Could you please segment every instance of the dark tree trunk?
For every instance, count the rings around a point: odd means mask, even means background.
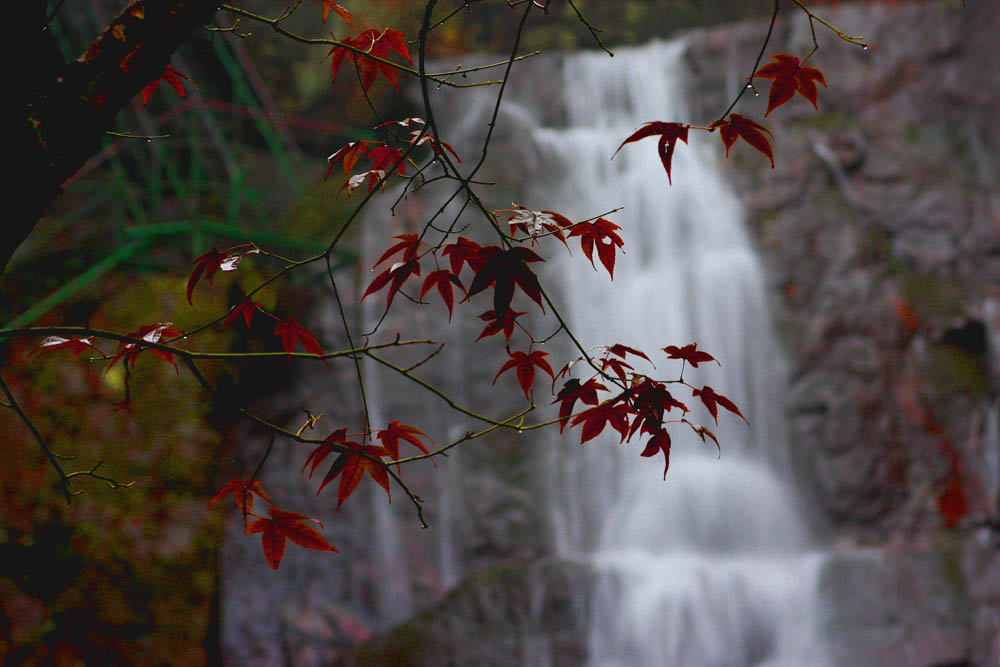
[[[14,188],[15,204],[4,234],[0,235],[0,267],[5,267],[15,251],[27,237],[66,181],[97,151],[104,133],[111,128],[116,115],[144,86],[162,75],[174,51],[189,38],[194,30],[209,21],[218,8],[218,0],[137,0],[124,8],[97,37],[87,51],[72,62],[53,65],[54,45],[48,32],[44,30],[46,2],[17,3],[23,19],[17,27],[34,38],[40,53],[24,53],[25,64],[18,74],[21,99],[25,100],[25,120],[17,130],[16,149],[8,164],[15,168],[14,183],[21,183],[23,189]]]

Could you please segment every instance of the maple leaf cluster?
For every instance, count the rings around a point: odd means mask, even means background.
[[[669,422],[687,424],[704,442],[708,437],[718,445],[717,437],[705,427],[694,424],[684,416],[690,411],[687,405],[675,398],[668,388],[668,384],[675,384],[690,390],[693,397],[699,398],[717,425],[718,405],[747,421],[737,406],[730,400],[706,385],[699,388],[688,384],[681,379],[669,381],[657,380],[636,371],[626,360],[631,355],[650,361],[648,356],[639,350],[619,343],[603,350],[596,374],[584,381],[572,377],[566,380],[553,403],[559,403],[560,432],[568,423],[571,427],[580,426],[580,444],[595,439],[608,427],[619,434],[619,442],[629,442],[636,434],[651,436],[640,455],[649,458],[661,452],[664,456],[664,478],[668,472],[671,438],[666,426]],[[669,359],[680,359],[686,364],[693,366],[716,359],[693,343],[680,348],[671,345],[663,349]],[[575,414],[573,410],[578,402],[589,407]],[[572,366],[568,365],[559,372],[559,377],[567,376]],[[602,381],[615,380],[613,393]],[[675,409],[680,415],[670,420],[666,417]],[[612,394],[602,400],[599,393]]]
[[[386,311],[399,295],[416,304],[439,299],[452,319],[456,304],[487,298],[490,308],[476,316],[485,324],[476,341],[503,334],[506,356],[492,382],[514,379],[533,410],[537,382],[547,375],[559,417],[526,428],[558,424],[560,430],[579,428],[581,445],[615,433],[619,444],[644,439],[641,457],[664,456],[664,478],[669,470],[672,425],[686,425],[704,442],[719,444],[713,432],[689,416],[698,403],[717,426],[720,409],[746,421],[737,404],[708,385],[694,385],[683,379],[686,368],[718,361],[695,343],[661,348],[668,361],[681,361],[676,378],[658,378],[637,369],[653,362],[644,351],[619,343],[587,352],[555,372],[548,353],[536,348],[549,339],[536,339],[525,320],[534,302],[543,317],[550,302],[535,271],[550,236],[569,250],[573,238],[595,272],[598,261],[611,279],[625,246],[620,226],[600,215],[576,222],[555,211],[513,205],[510,209],[489,210],[472,190],[477,165],[468,176],[457,169],[462,160],[434,126],[415,116],[375,125],[380,141],[369,135],[349,141],[327,157],[326,179],[341,165],[347,197],[364,185],[370,198],[394,176],[404,184],[403,195],[439,178],[424,175],[434,163],[468,195],[466,205],[481,209],[495,242],[477,241],[456,225],[434,225],[436,215],[419,231],[395,235],[371,268],[376,274],[362,294],[361,301],[384,290]],[[368,478],[390,497],[393,482],[420,506],[401,478],[403,463],[437,456],[473,434],[432,451],[435,440],[416,427],[393,419],[382,429],[373,429],[365,416],[363,427],[352,433],[345,427],[334,429],[324,440],[309,439],[274,426],[273,431],[314,445],[301,470],[310,479],[325,466],[317,495],[336,481],[338,510]],[[314,526],[324,529],[320,520],[278,507],[263,488],[257,471],[248,479],[232,479],[210,499],[209,506],[231,496],[249,534],[260,534],[264,556],[271,568],[278,569],[288,541],[310,550],[337,551]],[[333,84],[349,62],[366,96],[379,77],[400,91],[399,73],[416,75],[406,37],[398,30],[367,28],[352,37],[312,40],[328,45]],[[68,349],[73,355],[92,352],[112,367],[120,361],[125,373],[125,407],[129,405],[129,374],[145,350],[178,370],[177,356],[195,373],[195,353],[174,346],[188,335],[168,322],[157,322],[125,335],[102,333],[119,344],[113,355],[104,354],[96,344],[98,334],[76,337],[50,336],[39,342],[32,354]],[[691,131],[718,132],[727,157],[740,139],[775,164],[771,130],[749,116],[731,112],[746,89],[721,116],[706,126],[660,121],[647,122],[622,141],[612,159],[628,144],[656,136],[659,161],[672,184],[672,158],[679,142],[687,145]],[[815,50],[802,59],[787,53],[774,54],[747,79],[748,90],[756,79],[771,81],[764,118],[799,95],[818,109],[818,86],[828,86],[823,72],[808,64]],[[297,348],[329,365],[328,357],[358,357],[358,350],[326,355],[319,339],[293,317],[278,317],[253,297],[266,283],[251,291],[224,316],[195,331],[219,324],[226,330],[242,320],[248,330],[262,317],[274,322],[273,333],[289,361]],[[211,284],[219,273],[235,271],[249,254],[271,255],[251,243],[220,250],[216,245],[193,260],[185,289],[189,304],[201,280]],[[956,461],[938,496],[939,510],[951,527],[968,511]],[[185,98],[187,75],[169,65],[139,93],[145,105],[163,81]],[[355,17],[335,0],[312,0],[319,3],[324,25],[332,13],[351,27]],[[423,82],[449,83],[461,68],[446,76],[430,75]],[[140,45],[118,63],[126,74]],[[420,453],[403,458],[400,449],[406,443]],[[426,23],[419,39],[422,55],[429,27]],[[491,428],[516,428],[508,422],[492,422]],[[262,18],[230,6],[248,20]],[[269,505],[264,513],[255,512],[255,502]],[[676,396],[687,391],[691,407]],[[518,298],[529,310],[514,310]],[[573,369],[588,369],[579,377],[572,377]],[[269,22],[277,30],[283,17]],[[557,311],[560,333],[566,327]],[[309,413],[309,428],[319,419]]]
[[[306,522],[311,522],[323,528],[323,524],[318,520],[299,513],[288,511],[277,507],[262,487],[259,479],[232,479],[209,500],[209,507],[232,494],[236,506],[243,516],[246,534],[261,533],[263,553],[271,569],[278,569],[284,554],[287,540],[305,548],[320,551],[338,551],[322,534]],[[268,517],[253,512],[255,495],[271,505],[267,510]],[[248,522],[253,516],[254,522]]]
[[[658,153],[669,183],[671,180],[671,165],[674,149],[678,140],[687,143],[689,129],[705,130],[711,132],[718,130],[728,159],[732,147],[740,138],[769,159],[771,166],[775,166],[771,140],[773,136],[767,128],[750,118],[737,113],[731,113],[725,118],[720,118],[706,127],[698,127],[682,123],[654,121],[646,123],[624,140],[612,156],[612,160],[625,145],[650,137],[659,136]],[[797,57],[784,53],[770,55],[774,62],[761,66],[752,76],[746,87],[752,88],[752,79],[759,78],[772,80],[765,117],[777,108],[790,101],[796,93],[800,94],[818,110],[818,84],[827,86],[824,75],[819,69],[808,66]]]

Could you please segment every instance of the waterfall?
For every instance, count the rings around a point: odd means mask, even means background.
[[[692,131],[689,145],[677,144],[669,187],[652,139],[626,146],[612,162],[608,160],[620,142],[646,120],[692,122],[685,105],[683,42],[669,42],[618,51],[613,59],[597,52],[566,57],[561,79],[548,93],[563,97],[569,120],[562,128],[535,126],[531,131],[540,153],[557,160],[532,187],[532,201],[578,221],[623,205],[610,219],[622,227],[626,254],[618,259],[613,283],[602,268],[593,272],[578,250],[552,273],[563,275],[563,303],[572,327],[585,346],[620,343],[646,350],[658,368],[635,368],[661,379],[676,379],[680,362],[667,360],[660,348],[694,342],[722,362],[685,371],[685,380],[694,385],[708,384],[735,400],[751,423],[749,427],[730,414],[721,414],[717,430],[707,412],[685,392],[674,393],[690,407],[692,419],[716,430],[722,451],[702,442],[682,424],[674,425],[670,470],[664,482],[659,460],[640,459],[638,443],[619,445],[616,438],[588,442],[582,447],[570,442],[550,458],[552,520],[557,548],[564,556],[591,560],[600,573],[591,611],[589,653],[593,665],[821,665],[827,661],[817,629],[821,617],[816,575],[823,556],[810,545],[803,507],[790,482],[792,473],[782,425],[783,364],[767,319],[764,276],[741,220],[741,207],[721,176],[717,136]]]

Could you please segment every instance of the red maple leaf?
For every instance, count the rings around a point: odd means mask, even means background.
[[[227,328],[240,317],[244,319],[248,330],[250,329],[252,318],[255,311],[263,308],[259,302],[253,301],[249,298],[245,298],[231,310],[224,322],[224,328]]]
[[[490,251],[490,257],[477,272],[467,293],[466,299],[484,290],[490,286],[494,286],[494,310],[500,318],[507,312],[513,297],[515,285],[520,286],[523,292],[544,309],[541,298],[541,290],[537,277],[527,266],[528,262],[545,261],[528,248],[516,246],[506,250],[500,250],[494,245],[482,249],[480,257]]]
[[[700,398],[702,402],[718,424],[717,405],[720,405],[727,410],[735,414],[748,423],[746,419],[735,404],[723,395],[717,393],[710,387],[706,385],[701,389],[693,389],[692,395]]]
[[[516,369],[517,379],[524,392],[526,398],[529,398],[529,392],[534,379],[536,366],[548,374],[554,379],[554,372],[549,364],[544,358],[548,353],[540,351],[534,351],[529,354],[519,350],[513,352],[509,352],[510,358],[500,369],[493,380],[493,385],[501,375],[512,368]]]
[[[447,270],[437,270],[428,274],[424,281],[420,295],[420,299],[424,298],[428,291],[435,287],[442,298],[449,311],[449,322],[451,318],[454,300],[452,286],[456,285],[464,292],[464,288],[458,278],[451,272]]]
[[[399,441],[402,440],[410,443],[419,449],[425,454],[429,454],[428,448],[421,442],[420,437],[425,438],[433,445],[431,438],[415,427],[395,420],[390,422],[387,429],[376,431],[376,438],[382,441],[383,445],[389,456],[394,461],[399,460]]]
[[[575,405],[578,400],[584,404],[597,406],[599,403],[597,391],[608,391],[606,387],[593,378],[582,384],[575,377],[566,382],[553,403],[560,402],[559,416],[560,424],[560,432],[562,432]]]
[[[254,504],[254,495],[260,496],[264,500],[273,505],[273,502],[262,488],[260,479],[246,480],[237,478],[231,480],[210,499],[208,504],[209,508],[216,502],[232,494],[236,506],[245,516],[251,512]]]
[[[320,343],[314,335],[300,325],[295,318],[290,318],[286,321],[279,321],[274,330],[274,334],[280,336],[283,349],[287,354],[294,351],[297,343],[302,345],[306,352],[316,355],[323,355],[324,352]],[[323,363],[330,366],[324,357]],[[286,362],[290,361],[290,357],[286,357]]]
[[[671,166],[672,154],[678,139],[687,144],[689,125],[673,122],[647,122],[625,140],[615,152],[611,159],[615,157],[624,145],[652,136],[659,135],[658,152],[663,166],[668,177],[668,182],[671,183]]]
[[[58,349],[68,349],[72,351],[75,356],[79,356],[85,349],[94,349],[98,354],[102,354],[100,350],[95,346],[93,337],[73,339],[68,339],[57,336],[49,336],[41,341],[31,352],[32,356],[40,351],[46,353]]]
[[[388,472],[385,465],[372,459],[378,459],[391,456],[385,447],[376,445],[362,445],[356,442],[346,441],[340,443],[355,451],[340,453],[331,466],[318,489],[317,494],[327,485],[340,475],[340,480],[338,491],[338,510],[342,504],[354,491],[367,471],[370,477],[384,489],[391,502]]]
[[[719,363],[715,358],[706,352],[697,350],[697,341],[681,348],[671,345],[662,349],[670,359],[681,359],[696,369],[700,363],[711,361]]]
[[[478,318],[488,323],[475,341],[477,341],[485,337],[491,336],[503,331],[505,337],[508,341],[513,333],[517,317],[526,313],[528,311],[516,311],[509,309],[504,313],[503,317],[498,319],[494,310],[490,310],[480,314]]]
[[[348,10],[332,0],[312,0],[315,2],[321,2],[322,6],[322,20],[325,24],[329,15],[331,9],[342,19],[350,25],[352,22],[351,14]]]
[[[727,120],[716,121],[710,126],[710,130],[720,129],[720,137],[726,148],[726,156],[728,157],[730,149],[737,139],[741,137],[753,147],[768,157],[771,162],[772,168],[774,168],[774,160],[772,148],[766,135],[771,135],[770,131],[762,125],[739,114],[732,113]]]
[[[160,323],[153,325],[144,325],[137,331],[126,334],[132,338],[138,338],[150,343],[159,343],[164,338],[177,338],[183,336],[184,332],[173,327],[171,323]],[[122,342],[119,345],[115,356],[108,365],[108,370],[121,358],[126,368],[134,368],[137,357],[147,347],[139,343]],[[170,363],[176,368],[176,363],[171,352],[156,348],[148,348],[156,356]]]
[[[464,237],[459,237],[455,243],[445,245],[442,250],[442,255],[448,258],[450,263],[451,269],[455,276],[459,276],[464,266],[467,262],[474,272],[478,271],[486,261],[480,259],[481,253],[483,249],[479,244]]]
[[[307,467],[311,466],[309,477],[311,479],[316,469],[332,452],[337,451],[334,447],[326,444],[321,444],[312,451],[307,458],[304,464],[301,472],[304,474]],[[342,428],[334,431],[323,440],[327,443],[330,443],[343,445],[347,445],[347,428]]]
[[[391,171],[394,165],[396,166],[396,172],[402,176],[406,176],[406,164],[401,150],[384,145],[372,147],[365,157],[372,161],[371,166],[371,170],[382,170]]]
[[[178,96],[182,98],[186,98],[187,94],[181,79],[187,80],[197,88],[197,85],[190,81],[187,75],[168,64],[161,76],[153,80],[142,89],[140,94],[143,105],[146,105],[158,87],[160,82],[164,81],[171,85]]]
[[[366,290],[362,297],[361,302],[370,295],[389,285],[387,294],[386,309],[390,307],[395,294],[400,290],[405,282],[412,276],[421,274],[421,267],[419,261],[415,259],[404,262],[397,262],[381,273],[375,278]]]
[[[664,429],[659,429],[647,443],[640,455],[643,457],[652,457],[662,451],[665,457],[664,480],[669,467],[669,461],[671,442],[670,434]]]
[[[403,253],[402,261],[405,262],[418,258],[419,249],[423,245],[418,234],[414,233],[393,236],[394,239],[399,239],[399,242],[389,247],[379,258],[373,266],[377,266],[399,252]]]
[[[322,527],[322,523],[315,519],[298,513],[288,511],[272,506],[268,511],[272,518],[258,518],[246,528],[246,534],[262,533],[262,547],[266,560],[272,569],[278,569],[284,553],[287,539],[304,548],[323,551],[338,551],[315,529],[303,522],[308,521],[314,522]]]
[[[566,245],[566,240],[562,229],[573,227],[572,221],[557,212],[544,210],[536,211],[514,204],[511,210],[514,214],[508,217],[512,234],[519,232],[531,237],[533,242],[538,235],[545,233],[551,234]]]
[[[616,344],[606,349],[608,354],[617,356],[625,360],[627,354],[631,354],[645,359],[651,362],[648,356],[640,350],[620,344]]]
[[[340,160],[346,177],[362,156],[368,151],[369,142],[361,140],[351,142],[342,147],[327,158],[328,166],[325,177],[328,178],[333,169],[335,164]]]
[[[428,133],[421,134],[422,130],[415,130],[410,133],[411,135],[410,143],[419,146],[425,144],[431,148],[435,155],[440,155],[442,147],[452,154],[458,163],[461,163],[461,159],[451,145],[446,142],[437,140],[432,134]]]
[[[386,172],[385,170],[370,170],[350,177],[341,187],[339,191],[346,189],[349,198],[357,188],[367,183],[369,194],[373,191],[375,187],[381,183],[384,192]]]
[[[769,63],[760,68],[753,76],[757,78],[764,78],[772,80],[765,117],[776,108],[789,101],[797,92],[811,102],[814,108],[818,110],[817,98],[818,94],[817,81],[825,87],[827,86],[823,73],[818,69],[801,65],[798,58],[786,53],[780,53],[769,56],[776,61]]]
[[[939,512],[947,528],[953,528],[969,513],[968,503],[964,487],[957,468],[953,466],[949,474],[943,489],[937,495],[936,500]]]
[[[655,381],[649,378],[644,378],[632,386],[629,391],[632,397],[632,409],[636,415],[633,421],[628,434],[628,440],[638,431],[649,434],[654,435],[659,431],[662,425],[664,413],[674,408],[687,412],[687,407],[672,396],[663,383]]]
[[[580,236],[581,247],[585,255],[594,267],[593,250],[596,244],[599,259],[613,279],[613,274],[615,263],[615,248],[624,246],[624,242],[616,232],[621,227],[603,218],[599,218],[593,222],[578,222],[569,233],[569,237]]]
[[[363,88],[368,92],[379,73],[399,91],[396,68],[390,65],[335,45],[327,55],[332,55],[331,68],[332,79],[335,83],[340,67],[349,55],[359,71]],[[397,30],[387,29],[380,32],[374,29],[368,29],[356,37],[341,40],[342,44],[349,46],[381,59],[388,59],[391,50],[405,58],[408,63],[412,63],[403,34]]]
[[[581,431],[581,444],[598,436],[604,429],[608,425],[620,433],[622,442],[625,438],[628,430],[628,418],[630,411],[628,405],[620,401],[619,397],[584,411],[572,419],[571,426],[583,425]]]
[[[187,300],[192,304],[192,294],[195,287],[203,276],[212,284],[214,274],[218,271],[228,272],[236,270],[243,258],[252,254],[256,254],[261,251],[251,244],[241,244],[230,248],[225,251],[221,251],[215,246],[198,257],[192,262],[194,268],[189,277],[186,290]]]

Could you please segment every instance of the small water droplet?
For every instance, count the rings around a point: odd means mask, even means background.
[[[755,97],[758,97],[759,96],[759,92],[757,91],[755,91],[754,94]]]
[[[750,83],[747,83],[746,86],[747,89],[752,89],[753,87],[754,86]]]
[[[863,46],[863,50],[865,51],[869,50],[869,46],[866,44],[864,45]]]
[[[523,430],[522,429],[518,429],[518,435],[519,435],[523,434]]]
[[[146,141],[147,145],[148,144],[152,143],[152,140],[147,138]]]

